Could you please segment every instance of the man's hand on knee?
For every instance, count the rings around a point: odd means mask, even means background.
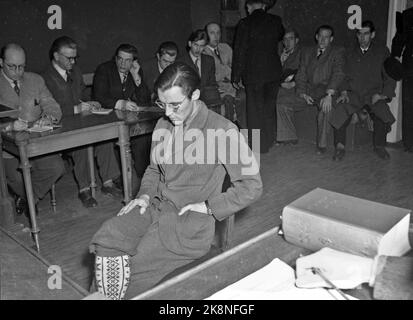
[[[131,202],[121,209],[117,216],[121,216],[127,214],[131,211],[137,206],[141,207],[139,211],[142,216],[144,214],[149,204],[150,197],[147,195],[143,195],[136,199],[132,200]]]

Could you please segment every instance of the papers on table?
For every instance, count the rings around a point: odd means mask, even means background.
[[[102,108],[100,109],[92,110],[92,114],[101,115],[106,115],[110,114],[113,110],[114,109],[106,109]]]
[[[268,265],[244,278],[209,297],[207,300],[345,300],[336,290],[329,290],[321,288],[313,289],[300,289],[295,286],[295,274],[294,269],[279,259],[275,259]],[[348,296],[349,299],[355,300],[355,298]]]
[[[29,128],[26,130],[32,133],[40,133],[50,131],[52,131],[54,127],[52,126],[34,126],[31,128]]]

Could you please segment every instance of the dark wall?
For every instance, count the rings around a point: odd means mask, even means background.
[[[1,45],[10,42],[16,42],[22,44],[27,50],[28,70],[39,72],[48,64],[48,50],[52,41],[59,36],[66,35],[73,37],[79,43],[79,64],[84,72],[93,72],[98,64],[109,59],[118,45],[125,42],[132,43],[138,47],[141,60],[145,60],[153,56],[160,42],[167,40],[174,40],[183,50],[188,33],[191,29],[191,0],[175,0],[171,1],[159,0],[87,0],[83,1],[77,0],[70,1],[66,0],[0,0],[0,37]],[[49,16],[47,10],[50,5],[60,5],[63,13],[63,30],[48,30],[47,23]]]
[[[220,22],[220,16],[221,0],[191,0],[191,7],[192,25],[194,29],[202,29],[208,23],[213,21]]]
[[[359,5],[363,13],[363,20],[371,20],[375,23],[377,30],[377,40],[382,43],[386,43],[389,0],[279,0],[276,5],[271,11],[282,16],[285,25],[296,28],[300,34],[304,44],[312,44],[314,40],[314,33],[318,26],[325,24],[331,24],[336,30],[335,42],[342,45],[347,45],[355,42],[355,38],[354,31],[350,31],[347,26],[347,21],[350,16],[347,12],[350,5]]]

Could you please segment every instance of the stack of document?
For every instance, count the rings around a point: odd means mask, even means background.
[[[308,289],[297,288],[295,285],[295,271],[289,265],[278,259],[274,259],[270,264],[216,293],[205,300],[345,300],[337,291],[322,288]],[[352,296],[347,296],[350,300],[356,300]]]

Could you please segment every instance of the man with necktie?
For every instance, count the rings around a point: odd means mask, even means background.
[[[212,22],[207,24],[205,28],[208,38],[208,43],[204,50],[204,54],[208,55],[214,58],[215,64],[215,69],[216,81],[218,85],[218,89],[225,106],[225,117],[231,120],[235,120],[235,115],[238,123],[242,128],[246,128],[246,102],[245,91],[242,87],[239,90],[235,89],[231,82],[232,62],[232,58],[233,52],[231,47],[227,43],[221,42],[221,28],[219,24]]]
[[[200,90],[201,94],[201,100],[205,102],[207,106],[220,106],[222,102],[218,91],[218,87],[215,76],[215,63],[213,58],[203,53],[207,43],[207,35],[205,31],[200,29],[193,32],[190,36],[188,40],[187,52],[183,56],[181,61],[192,67],[197,72],[201,79],[201,86]]]
[[[287,112],[284,120],[289,123],[293,123],[293,116],[295,111],[301,110],[309,106],[317,106],[318,110],[317,123],[317,154],[324,154],[327,149],[327,140],[330,129],[330,125],[329,121],[333,107],[335,109],[337,93],[345,77],[344,68],[344,48],[333,45],[334,35],[334,28],[328,25],[323,25],[318,28],[315,34],[315,38],[318,43],[314,46],[303,48],[300,64],[296,78],[296,93],[299,98],[297,101],[283,107],[286,108],[292,108],[294,112]],[[295,129],[294,125],[290,126]]]
[[[373,121],[373,134],[374,150],[378,157],[382,159],[390,159],[390,156],[385,148],[387,135],[390,131],[395,119],[390,109],[388,104],[395,95],[396,81],[390,78],[384,69],[384,62],[390,55],[389,49],[385,45],[381,45],[375,42],[376,30],[372,21],[363,21],[360,29],[356,31],[357,40],[357,44],[346,52],[346,64],[345,69],[346,77],[341,87],[341,95],[338,100],[339,103],[332,113],[332,117],[330,122],[334,128],[334,140],[336,148],[335,160],[341,160],[344,155],[344,149],[346,142],[346,129],[351,120],[353,114],[364,110],[369,113]]]
[[[92,99],[99,102],[105,108],[113,108],[118,110],[139,111],[139,106],[148,106],[151,102],[150,93],[144,81],[144,76],[143,71],[138,61],[138,51],[136,47],[130,44],[121,44],[116,50],[113,59],[98,66],[95,73],[93,84]],[[133,193],[137,192],[140,185],[140,181],[149,163],[151,134],[131,138],[131,149],[134,166],[138,178],[135,182],[135,174],[133,174]],[[121,183],[121,179],[116,182]]]
[[[36,122],[40,125],[49,125],[56,124],[60,121],[62,114],[59,104],[55,100],[47,88],[42,77],[37,74],[29,72],[25,72],[26,62],[26,55],[24,50],[19,44],[8,44],[1,49],[0,58],[0,64],[1,68],[0,77],[0,104],[19,110],[19,118],[14,122],[13,129],[19,131],[27,129],[29,123]],[[59,155],[53,154],[36,158],[31,160],[31,173],[35,204],[48,193],[52,186],[64,173],[64,163]],[[3,152],[7,182],[12,190],[17,196],[16,205],[16,209],[18,213],[27,212],[27,202],[25,189],[22,174],[19,168],[19,160],[10,154]]]
[[[67,36],[64,36],[57,39],[53,42],[49,51],[50,64],[42,74],[48,88],[56,100],[60,105],[63,113],[63,117],[70,117],[76,114],[89,112],[91,108],[91,104],[81,101],[87,101],[88,97],[85,94],[85,86],[83,81],[82,72],[76,63],[78,56],[77,45],[75,41]],[[121,191],[112,182],[120,177],[120,170],[117,163],[112,143],[105,142],[94,145],[94,152],[97,162],[100,175],[102,179],[102,192],[113,197],[122,197]],[[97,201],[92,195],[90,187],[91,181],[90,182],[89,165],[87,147],[80,147],[69,153],[74,162],[74,172],[79,188],[79,197],[84,207],[88,208],[97,206]]]

